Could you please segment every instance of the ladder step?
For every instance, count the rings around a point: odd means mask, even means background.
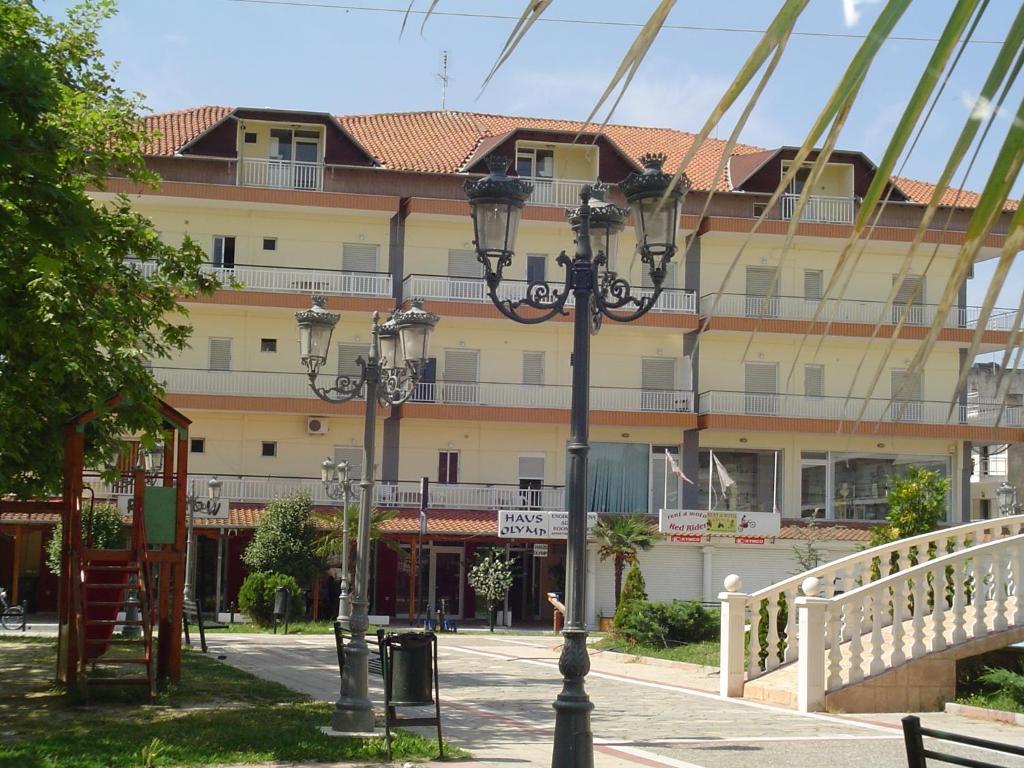
[[[109,659],[96,659],[87,661],[89,664],[98,665],[106,665],[110,666],[124,664],[139,664],[144,665],[150,663],[150,658],[111,658]]]
[[[88,685],[149,685],[150,681],[148,677],[126,677],[88,677]]]
[[[109,625],[141,626],[144,622],[140,619],[136,620],[100,619],[86,619],[84,624],[97,626],[100,625]]]

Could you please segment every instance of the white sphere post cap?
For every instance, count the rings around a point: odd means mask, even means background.
[[[804,580],[801,585],[801,590],[805,596],[814,597],[819,595],[821,587],[821,583],[819,578],[811,576]]]
[[[729,574],[724,580],[724,587],[727,592],[739,592],[742,588],[742,580],[740,576],[736,574]]]

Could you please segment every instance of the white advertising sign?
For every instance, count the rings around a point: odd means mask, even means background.
[[[548,556],[548,545],[545,543],[535,543],[533,546],[533,556],[539,558],[543,558]]]
[[[530,539],[568,539],[568,513],[563,511],[498,510],[498,537],[503,538]],[[588,532],[597,522],[597,514],[592,512],[588,514],[587,528]]]
[[[670,536],[693,536],[712,535],[748,537],[772,537],[779,535],[781,524],[781,515],[769,513],[749,512],[690,510],[673,510],[661,509],[659,515],[659,531]]]

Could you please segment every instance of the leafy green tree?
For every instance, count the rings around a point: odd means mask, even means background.
[[[486,602],[488,611],[490,632],[494,632],[495,620],[495,606],[504,600],[511,588],[513,583],[512,562],[498,550],[493,549],[484,555],[478,554],[477,563],[473,566],[468,575],[468,583],[475,593]]]
[[[294,578],[300,583],[307,583],[312,576],[318,562],[316,551],[316,532],[312,518],[312,505],[309,495],[305,493],[299,493],[283,498],[276,498],[269,502],[254,532],[253,537],[243,554],[243,562],[254,572],[285,574]]]
[[[117,548],[124,545],[126,535],[124,519],[115,505],[103,503],[83,508],[82,521],[83,542],[95,549]],[[62,523],[59,519],[55,526],[51,537],[46,546],[46,563],[52,573],[59,575],[61,570]]]
[[[97,467],[112,466],[125,431],[153,435],[161,424],[154,400],[161,392],[145,363],[185,348],[191,331],[180,298],[213,291],[219,282],[199,270],[204,253],[187,238],[179,247],[162,243],[150,220],[134,212],[123,194],[97,205],[90,192],[103,189],[111,176],[152,187],[158,178],[145,167],[144,152],[150,140],[140,118],[142,101],[116,87],[97,44],[98,25],[115,11],[110,0],[89,0],[71,8],[63,21],[43,15],[30,0],[6,0],[0,4],[0,224],[0,436],[0,492],[26,497],[59,490],[62,472],[63,422],[82,411],[99,407],[118,391],[124,392],[123,406],[91,423],[87,437],[87,465]],[[124,263],[130,257],[157,265],[151,278]]]
[[[934,531],[944,519],[948,503],[949,480],[938,472],[911,465],[902,477],[897,478],[892,484],[887,497],[888,504],[887,523],[872,530],[871,547]]]
[[[653,522],[644,516],[634,515],[609,515],[602,518],[593,528],[593,534],[600,543],[598,554],[603,561],[609,558],[613,559],[614,576],[615,604],[618,608],[622,587],[622,577],[626,565],[634,565],[638,563],[638,551],[648,551],[661,536]]]

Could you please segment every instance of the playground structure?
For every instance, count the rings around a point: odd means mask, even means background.
[[[65,423],[61,558],[58,606],[59,632],[57,678],[87,697],[90,685],[145,685],[153,697],[159,683],[179,681],[181,672],[181,634],[184,594],[186,537],[186,496],[189,419],[159,399],[156,405],[163,419],[162,450],[146,468],[135,462],[120,483],[130,485],[132,492],[131,532],[127,549],[93,549],[89,530],[83,530],[83,510],[86,491],[84,457],[88,425],[100,414],[93,409],[77,416]],[[106,402],[105,410],[116,409],[123,402],[119,394]],[[114,637],[116,627],[124,628],[120,636]]]

